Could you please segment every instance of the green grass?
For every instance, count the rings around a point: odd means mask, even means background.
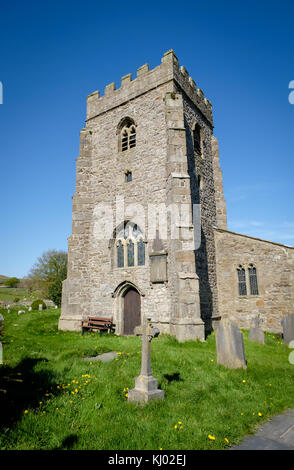
[[[9,314],[2,310],[5,321],[3,348],[4,363],[0,368],[0,449],[132,449],[173,449],[223,449],[240,442],[245,435],[252,433],[261,422],[288,408],[294,408],[294,366],[288,362],[289,349],[274,335],[266,335],[266,345],[249,342],[247,332],[243,332],[248,370],[229,370],[217,364],[214,335],[210,335],[205,343],[195,342],[178,343],[174,338],[162,335],[152,342],[152,370],[165,394],[165,399],[143,406],[127,402],[126,389],[134,387],[134,381],[140,371],[141,341],[136,337],[120,337],[90,333],[83,336],[78,332],[60,332],[57,328],[59,311],[31,312],[19,316],[16,309]],[[109,351],[118,351],[117,358],[108,363],[95,362],[91,364],[81,359],[86,356],[90,356]],[[209,440],[208,435],[214,436],[216,440]]]
[[[0,290],[0,301],[9,301],[13,303],[15,298],[18,298],[20,301],[25,299],[34,301],[33,300],[37,298],[38,298],[39,293],[37,291],[30,294],[27,289],[16,287],[17,288],[1,287]]]

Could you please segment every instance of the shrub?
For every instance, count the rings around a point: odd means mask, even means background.
[[[47,308],[45,303],[44,301],[40,299],[36,299],[36,300],[32,302],[31,306],[32,310],[39,310],[39,305],[42,304],[43,309],[46,309]]]
[[[14,277],[10,278],[6,280],[5,279],[4,285],[7,287],[17,287],[17,286],[19,283],[20,282],[18,278]]]

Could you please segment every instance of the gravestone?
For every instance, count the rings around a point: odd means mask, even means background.
[[[264,332],[260,327],[260,317],[259,316],[255,319],[255,323],[254,326],[250,329],[249,338],[250,340],[254,342],[258,342],[262,344],[265,344],[265,337]]]
[[[140,375],[135,379],[135,388],[128,391],[128,401],[133,402],[148,402],[154,399],[164,399],[164,391],[159,389],[157,380],[152,376],[151,365],[151,342],[153,338],[157,337],[160,333],[158,329],[153,327],[150,322],[151,318],[144,318],[142,327],[137,327],[135,330],[136,334],[142,336],[142,346],[141,369]]]
[[[96,356],[83,358],[84,361],[90,362],[94,362],[98,361],[105,362],[103,363],[109,362],[115,358],[117,358],[118,354],[116,351],[112,351],[110,352],[101,354]]]
[[[4,318],[0,313],[0,338],[2,337],[4,326]]]
[[[283,331],[283,335],[284,343],[288,344],[291,342],[290,341],[294,340],[294,314],[288,314],[284,316],[281,322],[282,323]]]
[[[30,306],[28,310],[29,311],[31,312],[32,311],[32,307]]]
[[[240,331],[235,323],[229,320],[228,316],[223,316],[221,321],[218,324],[215,333],[216,340],[217,362],[220,364],[232,369],[239,368],[247,368],[245,357],[243,338],[243,335]]]
[[[39,304],[39,310],[41,313],[43,309],[43,305],[41,304]]]

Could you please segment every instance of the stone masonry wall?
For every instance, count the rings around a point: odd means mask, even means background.
[[[260,315],[261,325],[262,330],[278,333],[282,331],[281,322],[282,317],[288,313],[294,313],[293,300],[294,285],[293,280],[293,267],[294,249],[278,244],[223,230],[215,229],[219,311],[220,315],[227,314],[236,321],[240,328],[249,329],[257,315]],[[250,295],[248,273],[248,267],[251,263],[257,268],[259,295]],[[237,269],[240,265],[246,269],[247,296],[239,296],[238,288]]]
[[[208,321],[212,316],[216,315],[218,310],[217,303],[217,289],[214,234],[213,227],[216,223],[216,208],[214,178],[212,147],[213,129],[212,125],[190,99],[187,95],[184,95],[184,110],[186,133],[188,168],[190,180],[192,204],[200,204],[201,210],[201,246],[195,250],[196,272],[199,278],[199,289],[201,316],[204,321]],[[196,122],[201,126],[202,150],[201,155],[194,153],[193,132]]]
[[[194,331],[204,329],[199,313],[198,277],[195,271],[195,255],[187,249],[187,242],[183,239],[170,243],[162,239],[163,249],[167,251],[168,281],[156,284],[150,282],[149,255],[152,251],[152,241],[146,238],[146,261],[144,266],[121,268],[116,267],[114,232],[116,224],[116,201],[123,198],[125,209],[135,203],[143,206],[139,214],[128,214],[126,219],[138,224],[143,233],[145,228],[141,213],[148,214],[148,204],[162,204],[167,205],[171,202],[185,202],[191,206],[191,189],[187,172],[191,156],[186,150],[187,142],[183,96],[191,102],[190,106],[193,112],[199,111],[207,124],[212,127],[212,106],[183,67],[179,67],[178,61],[172,50],[163,55],[162,64],[150,71],[147,63],[138,69],[137,78],[132,80],[131,73],[122,77],[121,86],[118,90],[114,83],[106,86],[104,97],[97,91],[88,96],[86,126],[81,132],[80,154],[77,161],[76,191],[73,197],[73,213],[72,234],[69,238],[68,276],[63,285],[62,311],[59,325],[60,329],[79,329],[80,319],[92,315],[114,318],[119,334],[122,330],[122,293],[125,285],[134,285],[141,294],[141,313],[150,315],[153,322],[160,323],[162,332],[170,332],[171,320],[173,316],[175,332],[181,330],[180,337],[186,337],[194,320],[198,318]],[[136,147],[120,153],[118,143],[118,124],[127,116],[136,123]],[[97,238],[97,228],[102,219],[112,219],[106,209],[112,208],[113,220],[112,231],[102,239]],[[179,88],[178,109],[173,109],[174,95]],[[181,163],[170,162],[170,155],[181,155]],[[127,171],[132,171],[132,181],[127,183],[124,176]],[[181,233],[191,233],[191,226],[181,227]],[[208,185],[213,186],[212,176],[208,176],[208,165],[207,176]],[[207,161],[212,171],[211,149]],[[212,231],[207,229],[206,234],[209,239]],[[184,317],[184,324],[176,327]],[[214,263],[209,258],[210,266]]]

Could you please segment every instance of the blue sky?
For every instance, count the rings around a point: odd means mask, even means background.
[[[67,249],[67,238],[71,232],[71,205],[75,187],[75,161],[79,152],[79,132],[84,125],[87,95],[96,90],[104,91],[105,85],[115,81],[119,87],[123,75],[131,72],[135,78],[137,68],[147,62],[151,68],[159,64],[164,51],[174,49],[179,60],[213,104],[215,133],[219,140],[229,229],[294,246],[293,183],[293,148],[294,106],[289,103],[289,82],[294,79],[294,62],[293,33],[294,5],[292,1],[225,1],[147,2],[141,5],[135,2],[59,1],[25,1],[1,2],[0,53],[0,80],[3,85],[3,102],[0,106],[1,205],[0,256],[0,274],[24,277],[39,255],[49,249]]]

